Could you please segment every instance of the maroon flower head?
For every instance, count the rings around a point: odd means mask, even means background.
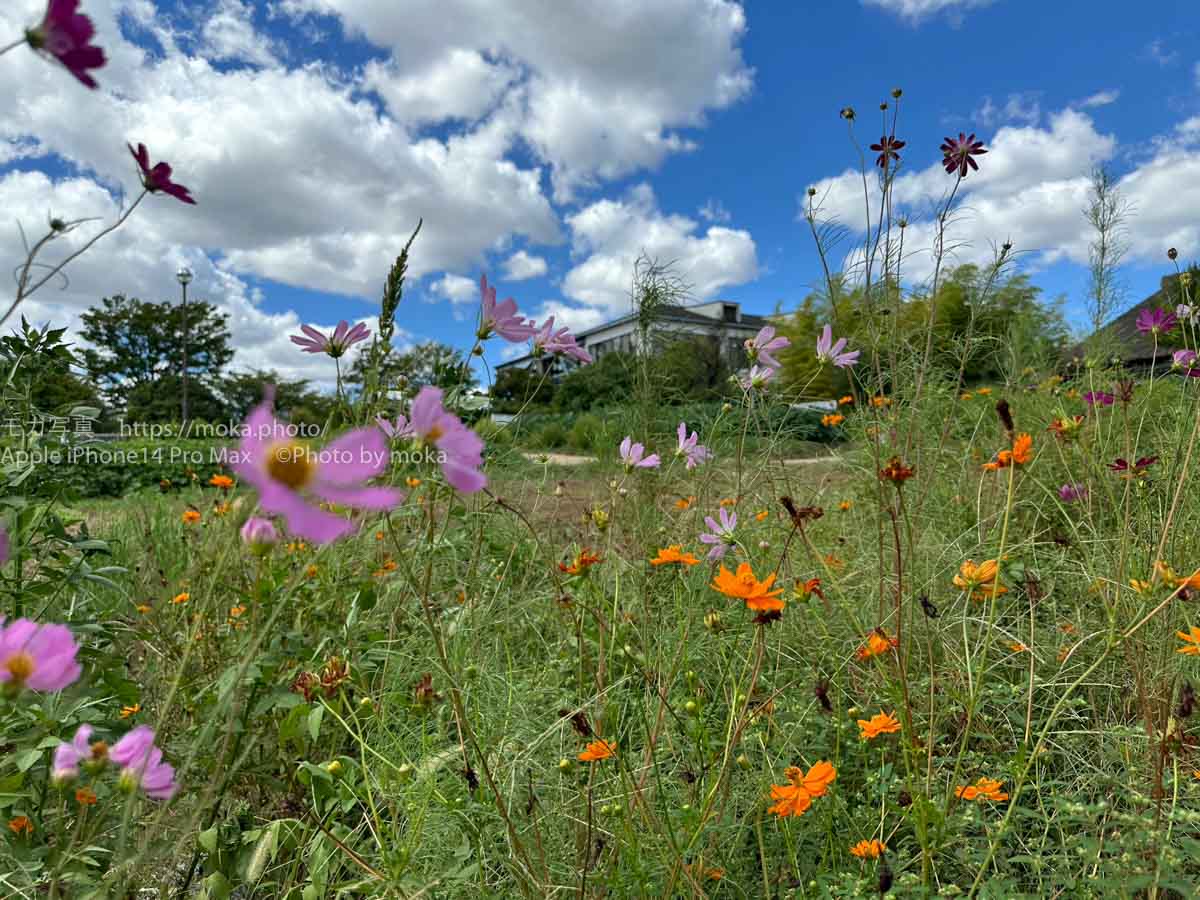
[[[132,145],[127,145],[141,171],[141,180],[146,190],[152,193],[162,192],[175,197],[185,203],[195,205],[196,201],[192,197],[188,188],[171,181],[172,167],[163,161],[151,167],[148,150],[144,144],[140,143],[135,151]]]
[[[899,161],[898,151],[906,145],[905,141],[898,140],[893,136],[881,136],[880,143],[869,145],[872,151],[879,153],[876,162],[877,166],[886,170],[892,160]]]
[[[978,171],[978,165],[973,157],[979,155],[987,153],[982,141],[977,141],[975,133],[967,136],[960,132],[958,139],[951,137],[946,137],[940,148],[944,155],[943,164],[947,173],[954,174],[956,169],[960,177],[967,177],[968,169]]]
[[[101,47],[89,45],[96,30],[88,17],[77,12],[79,0],[49,0],[44,18],[40,25],[26,31],[26,41],[35,51],[41,51],[57,60],[74,76],[87,87],[95,89],[99,86],[87,70],[101,68],[107,62]]]

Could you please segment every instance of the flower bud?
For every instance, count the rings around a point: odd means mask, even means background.
[[[401,783],[406,783],[412,779],[414,772],[414,767],[408,763],[404,763],[399,766],[396,771],[396,774]]]
[[[343,766],[340,761],[335,759],[325,764],[324,767],[328,773],[336,778],[343,772]]]
[[[251,517],[245,523],[240,531],[240,535],[244,543],[257,555],[265,555],[279,539],[278,533],[271,521],[260,517]]]
[[[685,712],[690,716],[694,716],[698,714],[700,705],[693,700],[688,700],[684,705]]]
[[[1167,254],[1169,260],[1174,261],[1178,258],[1178,252],[1176,248],[1173,247],[1168,249]]]
[[[572,771],[574,767],[574,762],[569,758],[563,757],[558,763],[557,767],[560,773],[566,774]]]

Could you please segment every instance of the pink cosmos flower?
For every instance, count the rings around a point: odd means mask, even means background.
[[[1200,363],[1198,363],[1198,357],[1195,351],[1188,349],[1184,349],[1173,352],[1172,361],[1172,368],[1189,377],[1200,378]]]
[[[765,389],[768,383],[776,374],[778,369],[769,367],[764,368],[754,365],[742,378],[740,383],[743,388],[748,391],[753,390],[761,390]]]
[[[1077,483],[1075,484],[1063,484],[1058,490],[1059,498],[1065,502],[1073,502],[1082,500],[1087,498],[1088,492],[1088,488],[1082,484]]]
[[[447,482],[462,493],[473,493],[483,489],[487,483],[486,477],[480,470],[483,460],[484,441],[444,407],[442,402],[443,392],[437,388],[427,385],[418,394],[411,407],[411,431],[421,440],[441,451],[440,465]]]
[[[1114,404],[1115,398],[1113,394],[1102,391],[1095,392],[1090,391],[1084,394],[1083,398],[1085,402],[1089,407],[1096,406],[1110,406]]]
[[[189,189],[172,181],[172,167],[165,162],[161,162],[151,167],[147,148],[144,144],[139,143],[136,151],[131,145],[127,145],[141,171],[141,178],[144,188],[151,193],[163,192],[175,197],[185,203],[195,205],[196,201],[191,197]]]
[[[302,335],[291,335],[290,340],[308,353],[324,353],[335,359],[340,358],[353,345],[369,338],[372,332],[362,322],[351,327],[346,320],[341,320],[329,336],[310,326],[301,324]]]
[[[656,454],[645,456],[645,446],[640,443],[633,443],[630,436],[625,436],[619,447],[620,457],[627,471],[631,471],[636,468],[658,468],[660,464],[660,457]]]
[[[106,61],[103,49],[90,44],[95,32],[93,24],[89,17],[77,12],[79,0],[49,0],[43,20],[39,26],[26,30],[26,42],[36,51],[41,51],[58,61],[75,77],[87,87],[95,89],[98,85],[87,70],[103,67]]]
[[[382,416],[377,416],[375,421],[377,425],[389,439],[398,439],[409,438],[413,436],[413,426],[403,414],[399,414],[394,424]]]
[[[318,452],[295,440],[292,429],[274,418],[272,411],[274,392],[272,388],[244,423],[236,461],[232,466],[242,479],[256,488],[259,494],[259,505],[266,512],[283,516],[290,532],[319,544],[327,543],[354,531],[356,527],[352,521],[318,507],[311,498],[350,507],[374,510],[390,510],[402,501],[404,494],[392,488],[366,486],[364,482],[386,471],[389,460],[387,441],[374,426],[347,432]]]
[[[253,548],[268,548],[278,542],[279,536],[274,524],[268,519],[260,517],[250,517],[239,531],[242,541]]]
[[[730,513],[726,507],[721,507],[719,511],[719,523],[710,516],[705,516],[705,523],[710,531],[699,535],[699,542],[713,546],[706,557],[711,561],[724,558],[727,553],[735,544],[734,533],[737,523],[737,512]]]
[[[783,336],[775,337],[776,329],[769,325],[763,327],[753,339],[747,339],[744,343],[752,364],[759,362],[768,367],[778,368],[781,364],[771,355],[775,352],[787,348],[790,344],[790,340]]]
[[[497,305],[495,288],[488,285],[486,276],[481,276],[481,321],[477,337],[481,340],[486,340],[494,333],[511,342],[519,342],[529,339],[538,330],[533,322],[518,314],[515,300],[510,297]]]
[[[676,455],[686,457],[686,469],[691,470],[702,464],[713,456],[711,450],[705,446],[698,443],[698,433],[693,431],[688,435],[686,423],[680,422],[677,430],[678,444]]]
[[[845,338],[839,338],[837,342],[833,343],[831,326],[826,324],[816,343],[816,354],[818,362],[822,364],[829,362],[840,368],[850,367],[857,363],[861,351],[842,352],[847,342]]]
[[[960,132],[958,139],[946,137],[940,148],[944,154],[943,163],[947,174],[954,174],[956,169],[960,177],[965,178],[968,174],[968,167],[974,171],[978,171],[979,166],[973,157],[987,153],[982,141],[977,141],[974,132],[969,137]]]
[[[9,690],[19,691],[24,688],[40,692],[59,692],[80,678],[81,668],[75,657],[79,649],[68,627],[59,624],[41,625],[27,619],[19,619],[5,626],[0,616],[0,681]]]
[[[1170,331],[1176,325],[1178,320],[1174,314],[1160,307],[1152,310],[1147,308],[1140,311],[1135,322],[1138,331],[1144,334],[1160,335]]]
[[[81,762],[92,757],[91,740],[93,729],[91,725],[84,724],[79,727],[70,743],[60,743],[54,752],[51,770],[51,777],[56,781],[61,781],[73,779],[79,777],[79,766]]]
[[[570,356],[585,364],[592,363],[592,357],[582,348],[578,345],[576,339],[565,326],[558,330],[554,330],[554,316],[550,316],[537,331],[533,336],[534,356],[539,356],[543,353],[548,353],[552,355],[565,355]]]
[[[118,740],[109,751],[109,758],[122,766],[121,785],[128,789],[140,788],[153,800],[168,800],[177,792],[178,786],[174,780],[174,770],[172,766],[164,762],[162,751],[154,745],[155,732],[147,726],[138,726]]]

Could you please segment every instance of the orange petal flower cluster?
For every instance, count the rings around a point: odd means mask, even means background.
[[[1011,450],[1001,450],[997,453],[996,460],[982,464],[985,471],[994,472],[1015,465],[1023,465],[1031,461],[1033,456],[1032,439],[1028,433],[1020,433],[1015,438]]]
[[[827,791],[828,787],[836,778],[836,770],[829,761],[819,761],[812,766],[806,774],[798,767],[788,767],[784,773],[788,783],[784,785],[771,785],[770,796],[776,803],[767,810],[771,813],[781,817],[803,815],[810,807],[813,799],[824,795]]]
[[[1185,642],[1184,646],[1178,649],[1177,653],[1188,655],[1196,655],[1200,656],[1200,626],[1192,626],[1188,632],[1178,631],[1177,636]]]
[[[651,565],[658,566],[672,564],[678,564],[686,566],[698,565],[700,561],[690,552],[684,553],[680,545],[672,545],[658,550],[658,555],[650,560]]]
[[[558,563],[558,566],[561,571],[567,574],[574,575],[580,575],[585,573],[591,566],[603,561],[600,556],[592,553],[590,548],[584,547],[577,555],[571,564]]]
[[[736,573],[731,573],[723,564],[711,586],[728,597],[744,600],[749,609],[759,612],[781,611],[785,606],[785,602],[778,598],[784,588],[771,589],[776,577],[773,573],[760,582],[755,576],[749,563],[744,562],[739,565]]]
[[[892,714],[880,712],[868,720],[856,720],[860,730],[860,740],[871,740],[882,734],[898,733],[901,729],[901,725]]]
[[[981,777],[974,785],[964,786],[958,786],[955,790],[956,797],[970,801],[981,799],[986,799],[998,802],[1009,800],[1009,794],[1000,790],[1002,782],[985,777]]]
[[[850,848],[850,853],[855,856],[861,858],[879,858],[887,848],[885,844],[876,839],[860,841]]]
[[[865,644],[856,651],[856,655],[859,660],[864,660],[887,652],[898,645],[897,639],[889,637],[877,629],[869,635]]]
[[[214,474],[209,480],[209,485],[215,487],[225,490],[232,488],[234,485],[234,480],[229,476],[221,474]]]
[[[821,422],[824,427],[836,427],[845,421],[845,416],[840,414],[827,414],[822,416]]]
[[[603,740],[597,740],[587,744],[586,749],[578,755],[578,760],[587,762],[600,761],[610,758],[615,754],[617,747],[616,742],[607,742]]]
[[[1007,593],[1007,589],[998,579],[999,572],[997,559],[990,559],[977,564],[971,558],[961,564],[959,573],[953,577],[953,583],[961,590],[970,593],[974,600],[984,600],[991,596]]]

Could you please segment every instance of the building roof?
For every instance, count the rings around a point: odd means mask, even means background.
[[[1102,327],[1096,335],[1114,343],[1123,363],[1149,363],[1157,357],[1160,362],[1171,354],[1160,339],[1156,350],[1154,335],[1144,334],[1137,329],[1136,322],[1138,316],[1143,310],[1161,307],[1174,313],[1181,296],[1177,273],[1162,278],[1159,290],[1155,292]],[[1078,345],[1071,350],[1071,356],[1083,356],[1083,345]]]

